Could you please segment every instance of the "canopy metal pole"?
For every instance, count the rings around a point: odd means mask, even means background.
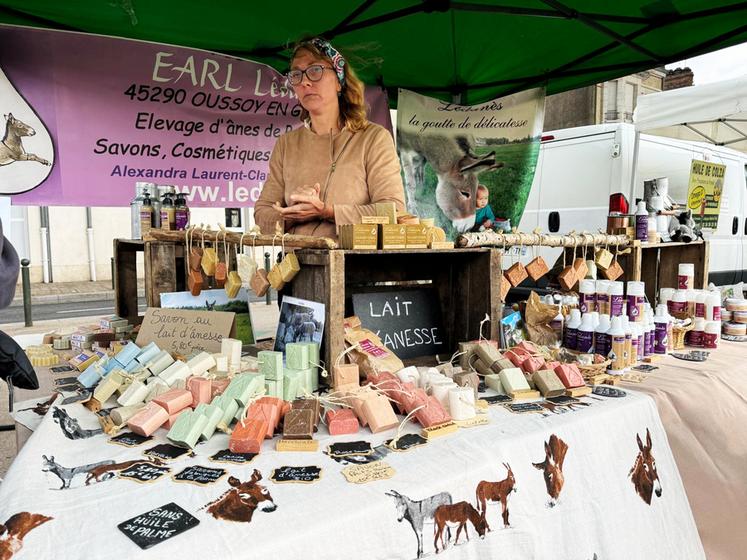
[[[632,214],[635,201],[635,189],[637,182],[637,166],[639,154],[640,142],[640,132],[636,129],[635,134],[631,176],[631,181],[629,195],[629,203],[630,207],[629,210]]]

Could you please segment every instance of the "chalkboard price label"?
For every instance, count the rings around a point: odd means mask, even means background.
[[[624,391],[613,387],[603,386],[595,386],[592,392],[594,395],[617,398],[626,396],[628,394]]]
[[[128,447],[136,447],[148,441],[152,440],[152,436],[145,436],[130,432],[124,432],[110,438],[109,441],[111,443]]]
[[[495,404],[511,402],[512,398],[508,395],[493,395],[489,396],[484,396],[480,398],[485,401],[490,405]]]
[[[405,434],[394,440],[389,440],[385,442],[386,446],[395,451],[404,451],[424,445],[429,441],[420,434],[411,433],[409,434]]]
[[[322,469],[316,466],[282,466],[272,471],[271,480],[276,483],[311,483],[320,481]]]
[[[360,318],[363,327],[375,332],[386,346],[400,358],[405,359],[446,352],[444,333],[441,318],[440,304],[435,289],[417,289],[357,294],[352,295],[354,314]]]
[[[143,483],[148,483],[153,482],[170,472],[170,468],[162,466],[155,465],[148,463],[139,463],[119,472],[119,477],[128,479]]]
[[[187,453],[188,453],[188,449],[168,444],[159,444],[145,451],[144,455],[164,460],[173,460],[178,458]]]
[[[258,454],[252,453],[234,453],[227,449],[224,449],[209,457],[210,460],[216,462],[221,462],[237,464],[243,464],[251,462]]]
[[[561,395],[562,396],[550,397],[545,398],[546,401],[559,406],[575,404],[581,402],[577,398]]]
[[[329,445],[327,454],[335,457],[344,457],[352,455],[368,455],[374,452],[369,441],[354,441],[352,442],[340,442]]]
[[[178,505],[172,502],[144,513],[117,525],[118,529],[143,550],[165,541],[198,525],[200,521]]]
[[[543,407],[536,403],[511,403],[503,405],[507,408],[512,412],[517,413],[539,412],[543,411]]]
[[[226,470],[221,468],[204,467],[198,465],[194,465],[186,468],[177,474],[173,476],[174,480],[180,482],[186,482],[204,486],[216,482],[226,474]]]

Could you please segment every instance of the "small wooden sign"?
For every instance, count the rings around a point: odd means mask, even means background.
[[[195,311],[178,309],[156,308],[148,308],[145,315],[136,341],[137,345],[142,347],[154,341],[158,347],[171,353],[186,355],[196,351],[221,352],[221,342],[223,338],[235,338],[235,313],[229,312],[205,311]]]
[[[461,428],[469,428],[482,425],[485,425],[489,423],[489,418],[485,415],[477,415],[471,419],[465,420],[456,420],[453,422]]]
[[[251,462],[258,454],[252,453],[236,453],[232,452],[228,449],[224,449],[209,457],[210,460],[214,462],[219,462],[237,464],[243,464]]]
[[[279,439],[276,444],[276,451],[289,452],[317,452],[319,447],[318,440],[293,440]]]
[[[340,442],[329,445],[327,452],[328,455],[338,457],[343,457],[353,455],[368,455],[374,452],[369,441],[354,441],[352,442]]]
[[[145,451],[144,455],[167,461],[176,459],[189,452],[188,449],[169,444],[159,444]]]
[[[457,431],[459,427],[453,422],[449,422],[436,426],[428,427],[422,429],[422,435],[428,440],[443,436],[448,435]]]
[[[152,440],[152,436],[145,436],[131,432],[124,432],[113,437],[108,440],[109,443],[120,445],[127,447],[135,447]]]
[[[424,445],[429,441],[420,434],[411,433],[409,434],[405,434],[394,440],[389,440],[385,442],[386,446],[395,451],[406,451],[410,449]]]
[[[193,465],[184,469],[180,472],[172,476],[175,481],[191,483],[202,486],[214,483],[221,479],[227,473],[226,469],[207,467],[197,465]]]
[[[170,472],[170,468],[151,464],[146,462],[137,464],[118,472],[118,477],[128,479],[142,483],[149,483],[157,480]]]
[[[349,466],[343,469],[342,472],[348,482],[359,484],[388,479],[393,477],[395,473],[394,469],[390,465],[383,461],[376,461],[366,464]]]
[[[270,477],[271,480],[276,483],[314,483],[321,479],[322,468],[315,466],[283,466],[274,469]]]
[[[147,549],[198,525],[200,521],[178,505],[173,502],[139,515],[117,525],[118,529],[143,550]]]

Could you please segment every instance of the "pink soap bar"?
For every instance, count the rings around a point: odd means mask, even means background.
[[[374,398],[367,398],[363,403],[364,413],[372,433],[376,433],[394,428],[398,426],[399,422],[388,399],[382,395],[375,394]]]
[[[131,431],[146,437],[151,435],[160,427],[169,420],[169,416],[165,409],[157,404],[150,402],[145,407],[130,418],[127,423],[128,426]]]
[[[560,366],[561,364],[560,362],[556,361],[549,361],[551,362],[547,362],[544,369],[550,370],[554,371],[556,367]]]
[[[365,389],[360,389],[356,391],[348,392],[346,395],[345,403],[352,407],[352,411],[359,421],[360,425],[364,427],[369,423],[364,411],[364,404],[366,400],[376,397],[377,393],[371,390]]]
[[[267,426],[266,438],[271,439],[278,424],[280,415],[280,410],[277,404],[266,402],[256,402],[249,406],[247,413],[246,418],[253,420],[262,420],[266,422]]]
[[[167,412],[171,416],[187,407],[191,406],[193,398],[192,392],[182,389],[178,389],[174,388],[164,393],[153,399],[153,402],[163,407]]]
[[[211,400],[217,396],[223,394],[223,393],[230,383],[230,379],[220,379],[216,380],[211,380]]]
[[[508,357],[508,358],[516,367],[520,367],[524,360],[525,360],[532,355],[525,350],[519,347],[515,347],[503,353]]]
[[[415,417],[420,424],[424,427],[429,427],[445,423],[451,421],[451,418],[442,405],[434,396],[429,396],[426,406],[415,413]]]
[[[582,375],[576,364],[562,364],[554,370],[559,379],[562,381],[566,388],[572,388],[584,386],[585,383]]]
[[[390,395],[390,398],[394,400],[400,413],[404,413],[406,409],[406,403],[412,399],[414,393],[417,388],[414,383],[410,382],[401,383],[399,388]]]
[[[525,373],[533,374],[535,372],[545,368],[545,363],[544,359],[537,357],[530,357],[525,359],[522,363],[521,368]]]
[[[539,351],[538,350],[535,344],[531,342],[527,341],[521,341],[517,346],[517,348],[519,348],[531,354],[535,354]]]
[[[207,378],[193,376],[187,379],[187,389],[191,392],[193,397],[192,404],[193,409],[202,403],[209,404],[211,399],[212,389],[212,381]]]
[[[168,419],[165,423],[163,427],[169,431],[174,424],[179,416],[184,413],[187,409],[183,409],[168,417]]]
[[[352,410],[343,408],[338,410],[330,410],[327,412],[326,419],[330,435],[335,435],[354,434],[358,432],[360,427],[358,419],[355,415]]]
[[[407,395],[407,398],[404,404],[406,412],[408,413],[412,412],[415,408],[426,404],[428,400],[428,396],[424,389],[419,388],[414,390],[411,394]]]
[[[255,402],[273,404],[278,407],[279,414],[279,418],[283,418],[287,412],[291,409],[291,403],[277,397],[267,396],[263,396]]]
[[[265,438],[268,428],[267,422],[263,420],[246,420],[242,422],[238,422],[234,428],[229,441],[229,450],[234,453],[260,453],[262,442]]]

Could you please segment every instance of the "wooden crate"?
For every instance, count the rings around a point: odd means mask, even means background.
[[[345,348],[344,342],[343,319],[351,311],[346,309],[346,302],[352,294],[408,286],[418,287],[417,281],[428,283],[436,289],[441,306],[446,348],[455,349],[458,342],[479,338],[479,326],[486,313],[491,317],[490,334],[484,334],[498,340],[502,306],[499,297],[499,284],[501,276],[500,250],[476,247],[475,249],[366,251],[362,250],[300,250],[296,252],[302,269],[289,287],[292,296],[325,303],[325,327],[322,352],[322,359],[330,365]]]

